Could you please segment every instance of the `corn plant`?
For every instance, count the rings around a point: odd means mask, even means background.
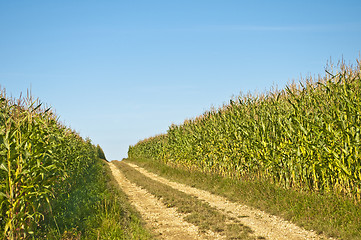
[[[263,94],[253,95],[241,95],[217,110],[211,110],[194,119],[187,120],[181,125],[171,125],[167,134],[144,140],[135,145],[129,147],[129,157],[148,157],[161,160],[174,165],[225,175],[248,178],[260,178],[270,180],[286,188],[297,188],[315,191],[331,191],[348,195],[360,200],[361,192],[361,159],[360,155],[361,107],[361,65],[359,61],[355,67],[348,67],[341,63],[338,73],[334,74],[327,71],[326,76],[315,79],[311,78],[290,84],[282,90],[273,90]]]
[[[83,187],[81,181],[97,159],[97,148],[91,144],[90,140],[85,141],[75,132],[63,126],[49,109],[42,108],[38,100],[20,98],[16,101],[7,99],[3,92],[0,101],[0,213],[0,230],[2,230],[4,239],[26,239],[32,236],[42,223],[51,222],[58,227],[56,217],[63,208],[65,200],[60,196],[67,195],[76,188]]]

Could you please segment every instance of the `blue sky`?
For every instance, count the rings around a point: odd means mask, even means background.
[[[166,131],[172,123],[181,124],[185,119],[194,118],[213,107],[218,107],[241,92],[262,92],[274,86],[281,88],[288,82],[301,76],[323,74],[327,61],[331,58],[335,63],[343,57],[346,63],[355,63],[361,52],[361,0],[323,1],[261,1],[195,0],[85,1],[54,1],[26,0],[12,1],[0,0],[0,85],[11,95],[15,97],[31,88],[33,96],[55,109],[62,122],[79,132],[82,136],[91,138],[93,143],[101,145],[109,159],[121,159],[127,156],[128,145],[133,145],[140,140]]]

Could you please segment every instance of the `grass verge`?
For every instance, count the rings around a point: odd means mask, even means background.
[[[38,233],[37,239],[73,239],[71,240],[81,239],[153,239],[151,233],[145,228],[145,224],[138,213],[129,203],[127,197],[115,180],[106,161],[99,161],[94,169],[95,173],[89,176],[92,180],[84,184],[83,191],[78,191],[75,193],[70,193],[70,200],[75,202],[71,205],[67,205],[67,209],[60,216],[56,216],[58,227],[48,223],[43,231]]]
[[[243,225],[238,221],[227,216],[211,206],[207,203],[195,197],[174,189],[157,181],[155,181],[145,176],[122,162],[115,162],[116,166],[120,168],[123,173],[129,180],[146,189],[150,193],[156,196],[168,207],[175,207],[177,211],[183,214],[186,214],[185,220],[199,227],[200,231],[204,232],[208,230],[224,235],[229,239],[256,239],[252,234],[252,230],[246,226]]]
[[[232,201],[251,206],[281,217],[309,230],[314,230],[318,233],[322,233],[330,237],[334,237],[342,239],[361,239],[361,204],[353,202],[352,200],[329,194],[320,194],[312,192],[302,192],[281,188],[268,182],[246,181],[222,177],[218,175],[199,172],[192,172],[184,169],[174,168],[157,161],[146,159],[128,159],[128,161],[173,181],[179,182],[223,196]]]

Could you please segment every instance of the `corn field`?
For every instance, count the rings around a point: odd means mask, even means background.
[[[272,90],[264,94],[252,95],[241,95],[219,109],[209,111],[194,119],[187,120],[181,125],[171,125],[166,134],[160,135],[141,141],[134,146],[129,146],[128,157],[133,158],[151,158],[162,161],[172,165],[214,173],[252,179],[266,179],[284,187],[317,191],[335,192],[351,196],[359,200],[361,195],[361,155],[360,151],[361,117],[361,62],[357,61],[356,67],[340,64],[336,73],[332,74],[332,69],[326,72],[326,76],[315,79],[310,77],[297,84],[293,83],[288,85],[282,90]]]
[[[34,231],[39,228],[41,223],[50,222],[57,227],[57,222],[54,216],[54,208],[61,208],[61,203],[57,202],[62,196],[66,196],[73,188],[78,187],[77,183],[82,176],[86,175],[89,168],[97,159],[97,148],[91,144],[89,140],[84,140],[75,132],[61,124],[51,110],[43,108],[38,100],[33,100],[30,96],[16,100],[6,98],[4,90],[0,95],[0,214],[0,227],[3,239],[24,239],[34,237]]]

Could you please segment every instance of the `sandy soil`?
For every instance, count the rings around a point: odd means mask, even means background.
[[[229,215],[238,219],[243,224],[251,228],[256,236],[261,236],[267,239],[283,240],[313,239],[327,239],[326,237],[317,235],[316,232],[308,231],[280,218],[250,207],[229,201],[225,198],[217,195],[212,194],[206,191],[195,188],[182,184],[170,181],[153,173],[149,172],[143,168],[139,167],[136,164],[126,163],[146,176],[152,179],[160,182],[180,191],[193,195],[207,202],[212,206]]]
[[[148,227],[155,232],[159,239],[181,240],[200,239],[222,239],[223,237],[212,232],[208,232],[204,234],[198,231],[198,227],[183,220],[183,215],[176,212],[176,208],[168,208],[159,200],[151,194],[128,180],[114,164],[109,163],[113,175],[122,189],[127,195],[132,205],[139,211],[143,218],[147,223]]]

